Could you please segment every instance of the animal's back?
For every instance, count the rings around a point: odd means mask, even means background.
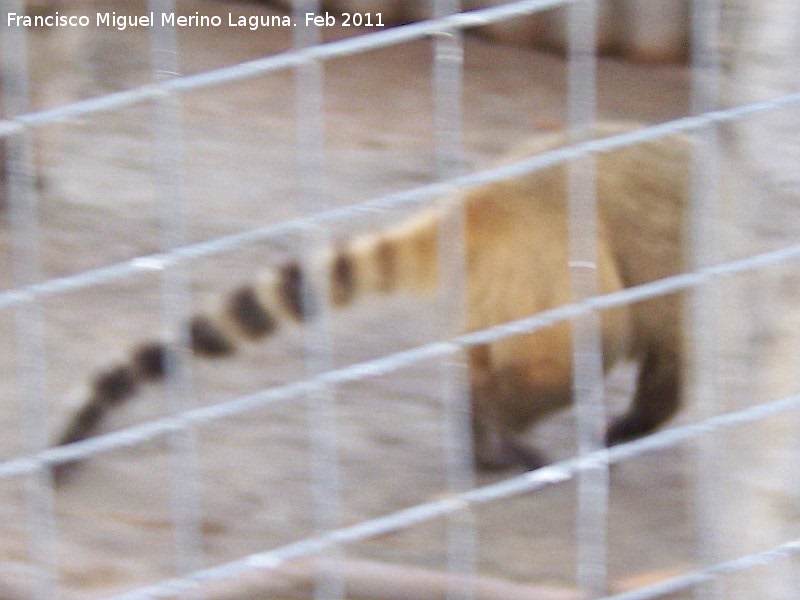
[[[685,268],[684,243],[684,217],[687,205],[692,146],[691,139],[683,135],[670,135],[595,154],[595,177],[598,218],[597,242],[599,254],[610,253],[624,287],[635,286],[679,273]],[[498,243],[510,245],[508,261],[528,260],[543,263],[535,267],[546,269],[551,281],[562,281],[567,262],[567,164],[563,163],[524,176],[492,191],[487,189],[483,194],[497,210],[492,209],[495,214],[506,211],[515,222],[518,234]],[[562,132],[540,135],[511,153],[509,160],[540,154],[567,145],[568,139]],[[665,302],[651,301],[645,310],[636,310],[637,325],[640,321],[644,329],[659,329],[649,316],[678,320],[679,303],[668,297]],[[635,124],[610,122],[599,124],[595,129],[597,139],[628,132],[641,127]],[[525,248],[524,244],[540,246],[535,257],[513,252]],[[600,291],[612,291],[613,283],[604,284],[602,271]],[[570,298],[568,291],[559,290],[561,304]],[[484,218],[480,224],[476,219],[476,235],[480,235],[480,225],[486,225]],[[542,243],[529,238],[534,236],[548,240]],[[654,316],[650,310],[654,305],[660,308]],[[598,260],[602,270],[604,261],[601,255]],[[502,206],[510,200],[514,208]],[[504,193],[496,193],[498,189],[506,189]]]

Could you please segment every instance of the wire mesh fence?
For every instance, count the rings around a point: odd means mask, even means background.
[[[31,109],[27,47],[32,47],[26,27],[3,27],[3,90],[7,117],[0,125],[7,147],[6,195],[12,276],[0,295],[0,310],[12,315],[16,394],[21,416],[18,449],[0,463],[0,481],[23,481],[31,597],[59,597],[65,550],[62,498],[49,470],[54,466],[165,441],[167,498],[172,575],[112,594],[112,598],[214,597],[213,585],[268,572],[309,557],[327,559],[313,575],[314,597],[342,598],[353,592],[346,556],[349,546],[445,519],[441,565],[452,575],[443,585],[448,597],[484,597],[479,582],[484,556],[478,509],[577,480],[574,532],[567,544],[574,544],[575,597],[654,598],[687,592],[704,597],[730,597],[713,582],[775,564],[796,565],[800,542],[791,526],[776,545],[743,552],[720,550],[722,488],[714,476],[723,447],[714,435],[775,417],[789,419],[800,407],[800,398],[794,393],[725,411],[718,408],[716,338],[719,285],[734,278],[790,265],[800,256],[798,239],[722,262],[708,224],[720,218],[715,180],[721,152],[716,134],[723,125],[782,110],[797,110],[800,94],[790,94],[728,108],[717,108],[719,65],[714,56],[720,3],[695,2],[691,114],[599,140],[579,138],[564,148],[502,166],[468,171],[464,165],[464,30],[559,6],[569,6],[567,121],[576,130],[596,119],[595,2],[572,0],[524,0],[464,13],[457,1],[437,0],[430,20],[326,42],[319,27],[294,27],[292,47],[272,55],[189,75],[181,75],[182,52],[176,28],[154,25],[149,35],[150,83],[36,111]],[[305,333],[301,378],[210,403],[199,402],[185,324],[193,302],[191,278],[201,261],[290,235],[305,265],[334,240],[335,227],[371,215],[429,204],[458,191],[566,162],[577,166],[570,180],[571,268],[576,296],[572,303],[518,321],[463,334],[465,270],[463,215],[456,210],[444,225],[439,255],[444,274],[431,338],[410,348],[343,363],[337,357],[329,306]],[[153,180],[159,243],[154,251],[63,275],[42,273],[40,215],[33,150],[36,132],[59,124],[142,106],[152,107]],[[120,285],[136,277],[157,275],[159,329],[174,333],[164,413],[63,447],[48,448],[51,392],[47,382],[55,354],[45,333],[47,311],[69,294]],[[186,95],[216,89],[224,92],[238,83],[286,72],[294,73],[297,216],[196,240],[187,233],[190,209],[185,172],[192,141],[181,114]],[[332,206],[327,190],[326,74],[335,60],[429,38],[433,39],[431,87],[435,154],[433,181],[356,203]],[[575,323],[577,456],[531,472],[477,481],[472,468],[465,349],[567,321]],[[672,133],[692,133],[699,138],[690,240],[695,260],[691,271],[610,294],[598,294],[591,266],[596,264],[590,232],[594,231],[591,156]],[[277,404],[292,404],[304,422],[309,494],[306,535],[223,559],[208,549],[202,444],[203,426],[225,427],[231,418],[248,418]],[[347,513],[340,441],[347,426],[336,400],[344,387],[435,362],[444,482],[436,497],[367,518]],[[647,437],[607,449],[595,438],[606,409],[597,394],[602,376],[597,316],[601,310],[688,290],[693,299],[690,324],[696,349],[694,384],[697,416]],[[615,593],[609,566],[611,468],[652,452],[699,443],[696,479],[696,554],[690,568]],[[176,2],[152,0],[146,8],[155,15],[177,13]],[[292,18],[322,10],[315,1],[296,1]],[[5,0],[3,15],[24,13],[22,2]],[[528,589],[533,598],[572,591]]]

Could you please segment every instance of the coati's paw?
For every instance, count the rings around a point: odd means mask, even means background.
[[[548,464],[549,462],[544,454],[536,450],[526,446],[520,445],[516,445],[515,450],[518,464],[522,466],[527,471],[536,470]]]
[[[605,440],[606,446],[611,446],[631,441],[648,433],[652,430],[652,427],[645,427],[641,420],[628,415],[623,416],[613,420],[607,430]]]
[[[502,448],[490,453],[484,452],[476,452],[475,459],[475,466],[480,471],[488,472],[508,470],[514,468],[521,467],[526,470],[534,470],[545,466],[548,462],[545,456],[537,450],[516,442],[506,442]]]

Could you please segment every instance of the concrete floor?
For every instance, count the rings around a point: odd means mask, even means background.
[[[153,181],[152,106],[139,105],[46,127],[37,134],[39,158],[46,185],[40,199],[41,278],[62,277],[156,252],[161,247],[161,209]],[[296,217],[325,206],[307,207],[300,201],[294,174],[296,115],[292,72],[279,73],[188,93],[182,98],[185,240],[197,242]],[[435,180],[430,41],[420,41],[326,62],[324,94],[326,206],[342,206]],[[304,538],[314,532],[309,460],[309,416],[306,402],[294,400],[198,427],[202,555],[199,566],[208,567]],[[160,581],[175,574],[171,504],[175,470],[163,440],[94,457],[55,497],[55,562],[65,598],[95,598]],[[440,497],[446,493],[437,364],[424,364],[336,389],[342,525],[351,524]],[[695,446],[689,443],[622,463],[611,470],[608,563],[612,582],[630,581],[643,574],[653,579],[687,570],[696,565]],[[55,416],[69,391],[129,346],[162,331],[159,274],[147,272],[47,298],[43,303],[48,396]],[[540,127],[564,121],[566,70],[559,57],[490,44],[467,36],[465,49],[464,140],[469,167],[486,163]],[[476,510],[479,572],[516,581],[574,587],[576,484],[568,482],[526,495],[485,505]],[[35,32],[31,44],[37,107],[41,108],[129,88],[149,79],[146,30],[101,30],[93,29]],[[423,343],[437,327],[432,303],[402,298],[367,302],[334,318],[334,346],[338,365]],[[687,114],[689,74],[681,67],[645,67],[605,60],[599,63],[598,105],[601,116],[655,122]],[[302,332],[291,331],[232,360],[194,365],[196,403],[207,405],[304,377]],[[289,27],[251,32],[222,27],[181,31],[181,72],[195,73],[279,52],[292,45]],[[199,305],[298,248],[297,236],[285,235],[190,264],[194,303]],[[11,590],[31,586],[24,478],[0,479],[0,578]],[[444,569],[447,554],[443,523],[437,520],[343,548],[345,554]],[[0,457],[15,457],[21,441],[15,310],[0,310],[0,361]],[[532,434],[555,460],[570,456],[574,447],[571,415],[561,415]],[[165,414],[165,395],[155,388],[114,414],[107,431]],[[256,4],[180,1],[187,14],[268,14]],[[6,222],[0,232],[0,290],[12,287],[12,243]],[[398,217],[395,213],[365,214],[345,224],[331,223],[333,238]],[[620,410],[630,389],[631,369],[623,369],[609,386],[614,411]],[[72,4],[68,12],[96,12],[102,2]],[[322,32],[327,39],[363,33],[333,28]],[[481,485],[503,479],[498,475],[480,475]]]

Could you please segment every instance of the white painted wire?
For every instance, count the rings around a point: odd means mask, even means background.
[[[415,506],[267,551],[250,555],[241,559],[202,570],[191,574],[192,581],[203,583],[228,580],[255,570],[275,568],[290,561],[319,554],[332,546],[352,543],[391,533],[464,510],[464,504],[480,505],[532,492],[573,479],[582,469],[596,469],[598,462],[613,465],[647,453],[672,447],[703,435],[748,424],[777,415],[800,410],[800,394],[708,419],[659,431],[649,436],[580,457],[573,458],[492,484],[467,491],[455,497],[448,497]],[[800,540],[794,540],[765,551],[751,554],[689,573],[625,594],[610,596],[609,600],[629,600],[661,597],[666,591],[686,589],[724,574],[731,574],[779,560],[800,556]],[[167,597],[174,591],[177,581],[166,581],[114,597],[110,600],[140,600]]]
[[[64,277],[56,278],[0,292],[0,309],[15,306],[27,300],[31,296],[48,297],[126,278],[138,273],[157,271],[182,261],[217,255],[283,235],[301,230],[310,223],[321,223],[356,219],[361,215],[381,212],[400,206],[420,204],[434,197],[439,197],[455,189],[481,185],[531,172],[570,160],[587,152],[603,152],[672,134],[689,132],[706,126],[711,123],[727,122],[800,104],[800,92],[734,107],[682,118],[601,139],[581,142],[498,167],[481,170],[445,181],[419,186],[409,190],[375,198],[361,203],[326,211],[320,213],[176,248],[169,252],[144,256]]]
[[[699,285],[711,278],[740,274],[800,259],[800,243],[791,246],[708,267],[695,272],[686,273],[658,280],[616,292],[597,296],[578,303],[571,303],[519,320],[458,336],[446,342],[435,342],[325,372],[306,380],[266,389],[259,392],[210,406],[193,409],[177,417],[166,417],[66,445],[47,449],[37,453],[0,462],[0,479],[27,474],[36,468],[36,461],[42,460],[54,465],[82,460],[98,453],[135,445],[168,433],[181,426],[182,419],[199,424],[254,411],[272,403],[298,397],[321,383],[342,384],[387,374],[425,360],[432,360],[450,353],[459,351],[461,347],[491,343],[507,337],[528,333],[556,323],[576,318],[590,311],[599,311],[685,290]]]
[[[598,295],[597,243],[598,231],[595,179],[595,155],[588,153],[567,163],[568,185],[567,223],[568,227],[569,270],[573,302],[579,302]],[[606,424],[600,327],[600,315],[595,311],[589,311],[572,322],[573,356],[573,390],[578,448],[580,456],[602,451],[604,444],[601,434]],[[577,491],[576,540],[577,545],[576,572],[578,587],[590,598],[598,598],[606,594],[608,582],[607,541],[609,478],[607,464],[601,461],[596,466],[579,472]],[[596,42],[598,35],[598,8],[596,0],[587,0],[568,6],[568,95],[567,104],[568,126],[572,142],[591,139],[596,113]]]
[[[203,563],[198,445],[196,426],[188,421],[180,421],[180,415],[196,407],[196,395],[193,389],[188,333],[183,325],[189,320],[192,302],[189,278],[190,263],[184,263],[161,271],[161,293],[162,317],[168,331],[174,332],[167,357],[167,379],[166,388],[168,413],[177,418],[179,425],[167,437],[170,454],[170,500],[174,534],[174,569],[180,575],[197,570]],[[186,243],[186,211],[183,179],[184,155],[180,99],[175,92],[168,92],[154,99],[153,141],[155,150],[155,189],[161,213],[160,224],[162,249],[167,252]],[[151,67],[155,81],[167,81],[180,75],[179,47],[175,28],[161,25],[157,17],[150,36]],[[157,15],[175,12],[174,0],[150,0],[149,9]],[[179,591],[184,595],[192,591],[188,588]]]
[[[18,287],[36,284],[41,278],[38,205],[31,130],[23,128],[6,139],[6,197],[12,239],[13,284]],[[15,307],[15,329],[18,348],[18,388],[20,420],[20,452],[34,456],[48,446],[47,431],[40,425],[48,420],[47,365],[44,312],[40,299],[30,296]],[[56,564],[56,537],[53,482],[52,473],[45,462],[33,457],[31,468],[26,474],[24,485],[24,501],[27,514],[28,538],[28,554],[34,576],[31,593],[35,600],[57,599],[58,579]],[[23,114],[30,109],[29,75],[26,32],[24,28],[4,28],[0,41],[2,80],[2,100],[6,113],[11,116]],[[24,5],[18,0],[1,2],[0,12],[4,22],[10,12],[21,12]]]
[[[156,96],[168,91],[189,91],[239,81],[282,70],[294,68],[309,60],[325,60],[399,44],[432,35],[441,30],[476,27],[530,14],[548,8],[570,4],[580,0],[520,0],[502,5],[391,28],[381,31],[318,45],[299,51],[291,51],[202,73],[174,78],[164,82],[130,89],[45,110],[20,115],[13,119],[0,120],[0,136],[6,136],[26,126],[35,127],[117,109],[134,104],[152,100]],[[791,95],[782,97],[784,101],[793,102]],[[761,103],[754,103],[738,108],[755,107]],[[779,104],[782,99],[774,98]]]
[[[682,575],[629,592],[611,596],[605,600],[646,600],[662,597],[692,588],[701,588],[713,583],[723,576],[735,574],[781,561],[796,560],[800,555],[800,540],[793,540],[766,550],[742,556]]]
[[[691,164],[688,221],[686,229],[688,265],[694,270],[720,263],[719,224],[719,186],[720,166],[719,123],[710,123],[705,127],[698,129]],[[685,367],[690,376],[694,415],[701,420],[721,413],[718,376],[720,361],[718,348],[720,341],[717,325],[720,279],[710,279],[704,284],[693,288],[687,296],[686,327],[690,349]],[[721,435],[707,435],[697,438],[694,466],[695,524],[697,534],[696,556],[700,565],[716,564],[722,557],[721,542],[724,508],[722,495],[723,459],[723,441]],[[720,68],[719,49],[720,6],[718,0],[693,0],[691,13],[692,45],[691,67],[692,71],[691,114],[702,114],[718,107],[720,91]],[[712,600],[724,597],[721,583],[715,578],[693,588],[696,600]]]
[[[434,36],[433,82],[437,175],[440,180],[448,180],[463,173],[463,73],[464,59],[463,32],[458,29],[445,29]],[[458,494],[475,486],[467,355],[463,350],[445,354],[440,361],[440,373],[443,437],[443,457],[447,490],[451,494]],[[440,280],[438,309],[442,338],[447,339],[465,330],[467,293],[465,211],[464,206],[447,204],[448,193],[439,201],[443,217],[439,226],[439,245],[438,252]],[[448,516],[446,528],[447,567],[449,574],[474,575],[477,569],[478,538],[474,514],[466,503],[464,509]],[[475,597],[474,579],[470,577],[452,578],[446,593],[448,600],[469,600]],[[433,17],[460,13],[460,0],[433,0]]]
[[[297,180],[300,202],[305,214],[314,214],[329,208],[325,185],[324,63],[317,59],[310,59],[299,64],[295,70],[295,84],[297,151]],[[322,381],[305,394],[310,451],[311,501],[315,529],[321,536],[341,525],[341,493],[337,430],[335,384]],[[328,273],[315,273],[315,258],[321,249],[329,246],[331,238],[327,222],[308,222],[301,232],[303,271],[312,275],[304,279],[303,302],[313,307],[314,316],[306,328],[306,375],[310,378],[333,368],[333,347],[329,282]],[[335,600],[346,596],[340,565],[341,550],[334,544],[325,551],[327,561],[316,577],[314,595],[319,600]],[[293,0],[293,21],[302,24],[294,29],[294,48],[299,51],[314,47],[320,43],[320,27],[305,24],[304,14],[321,12],[318,0]]]
[[[520,321],[338,369],[325,370],[303,382],[274,388],[212,407],[196,408],[134,427],[62,447],[40,451],[34,448],[27,455],[0,463],[0,478],[39,472],[42,463],[56,464],[127,446],[225,416],[242,413],[272,402],[303,395],[319,386],[355,380],[384,373],[424,359],[460,352],[464,346],[496,340],[602,309],[702,285],[709,280],[800,258],[800,244],[665,279],[616,293],[591,298]],[[800,103],[800,93],[734,108],[707,112],[611,138],[587,141],[511,165],[466,176],[458,176],[408,192],[379,198],[369,202],[197,244],[179,246],[165,252],[66,277],[40,282],[36,279],[17,281],[14,289],[0,293],[0,308],[17,307],[22,311],[29,302],[78,289],[238,248],[279,234],[396,205],[418,202],[458,187],[486,183],[581,156],[588,152],[599,152],[667,134],[693,130],[713,124]],[[293,558],[318,553],[333,545],[355,541],[463,510],[464,504],[484,503],[537,489],[575,476],[580,471],[605,466],[657,448],[669,447],[690,438],[800,408],[800,397],[792,396],[732,413],[711,417],[701,422],[665,430],[646,438],[607,450],[601,449],[550,467],[492,485],[461,492],[455,496],[345,528],[328,531],[307,540],[210,569],[194,571],[185,579],[169,581],[129,593],[124,598],[166,597],[182,587],[181,582],[219,579]],[[299,65],[404,42],[441,31],[491,23],[574,1],[528,0],[468,13],[448,16],[328,44],[319,45],[189,77],[176,77],[150,85],[45,111],[21,114],[0,122],[0,136],[22,133],[27,129],[81,115],[87,115],[153,99],[171,93],[217,85]],[[689,586],[720,573],[732,572],[800,553],[800,542],[790,542],[774,549],[713,566],[678,579]],[[35,508],[37,534],[47,543],[53,544],[52,507]],[[22,335],[34,344],[42,342],[37,315],[27,316]],[[623,598],[649,598],[661,593],[653,586]],[[44,353],[35,358],[32,373],[45,372]],[[39,597],[52,598],[53,577],[39,592]],[[49,569],[47,556],[36,561]],[[51,490],[45,481],[45,498]]]
[[[139,87],[33,113],[18,116],[16,119],[0,121],[0,137],[19,130],[24,125],[33,127],[117,109],[134,104],[149,101],[166,91],[189,91],[248,79],[276,71],[295,68],[310,60],[322,61],[407,42],[433,35],[440,31],[452,29],[457,30],[485,25],[522,16],[546,9],[569,4],[578,0],[520,0],[504,5],[450,15],[332,42],[315,45],[301,50],[294,50],[198,74],[171,79],[163,82]]]

